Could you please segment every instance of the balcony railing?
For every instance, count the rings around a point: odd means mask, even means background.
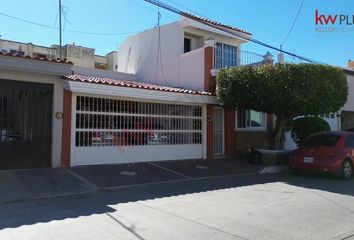
[[[264,64],[267,62],[266,59],[266,55],[263,56],[263,55],[256,53],[248,51],[240,51],[239,65],[259,65]]]
[[[226,53],[224,56],[224,51],[220,51],[215,45],[214,50],[214,66],[212,70],[212,75],[215,76],[221,68],[229,68],[244,65],[256,66],[266,64],[272,64],[274,60],[273,61],[272,55],[268,52],[264,55],[263,55],[248,51],[236,51],[232,53]]]
[[[229,54],[225,56],[221,55],[220,51],[217,50],[217,48],[214,48],[214,69],[228,68],[243,65],[249,65],[253,66],[272,63],[273,61],[272,56],[268,53],[265,55],[263,55],[248,51],[239,51]]]

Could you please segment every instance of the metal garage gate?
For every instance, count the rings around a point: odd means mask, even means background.
[[[75,118],[75,123],[72,160],[72,165],[81,165],[136,162],[147,161],[202,158],[203,154],[202,135],[202,107],[194,105],[184,105],[146,102],[83,96],[74,96],[75,111],[73,115]]]
[[[51,140],[52,102],[52,94],[53,90],[52,85],[6,80],[0,80],[0,169],[26,168],[45,167],[50,167],[51,151]]]

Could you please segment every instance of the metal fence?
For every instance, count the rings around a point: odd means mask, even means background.
[[[77,96],[76,101],[76,147],[104,146],[122,146],[153,145],[190,144],[202,144],[202,107],[194,105],[185,105],[145,102],[115,99],[81,96]]]

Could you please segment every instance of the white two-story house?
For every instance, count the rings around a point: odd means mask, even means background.
[[[188,14],[186,17],[181,17],[180,21],[153,28],[129,37],[122,44],[118,51],[118,71],[136,75],[139,81],[173,87],[180,87],[209,92],[215,94],[215,77],[219,69],[245,64],[256,64],[273,63],[270,55],[264,56],[242,51],[242,45],[252,38],[252,34],[247,31]],[[207,125],[205,130],[207,150],[205,157],[209,159],[217,157],[232,157],[241,152],[245,153],[248,147],[265,147],[267,143],[267,124],[273,124],[271,116],[250,110],[243,110],[223,109],[217,104],[207,104],[206,117]]]

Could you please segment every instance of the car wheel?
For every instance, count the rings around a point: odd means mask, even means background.
[[[342,178],[345,179],[350,179],[352,177],[353,173],[353,166],[351,160],[347,159],[345,159],[342,164]]]

